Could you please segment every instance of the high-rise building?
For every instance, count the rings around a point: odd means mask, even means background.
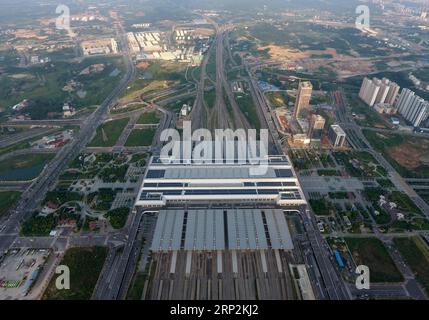
[[[368,105],[372,107],[376,104],[381,104],[385,103],[394,104],[400,89],[398,85],[386,78],[384,78],[381,80],[377,78],[370,79],[364,78],[359,94],[359,97]]]
[[[374,105],[379,91],[380,87],[376,85],[373,81],[367,78],[364,78],[359,94],[359,96],[367,105],[372,106]]]
[[[425,100],[417,95],[412,91],[408,89],[403,89],[398,99],[397,105],[398,111],[404,118],[414,126],[417,127],[421,125],[421,123],[427,119],[429,115],[429,102]]]
[[[309,106],[311,98],[313,87],[311,83],[312,82],[306,81],[304,82],[300,82],[296,99],[295,105],[294,118],[296,119],[300,117],[302,109]]]
[[[321,136],[321,134],[325,125],[325,120],[322,116],[313,114],[311,118],[309,129],[307,135],[309,139],[314,140],[320,140]]]
[[[400,86],[394,82],[390,82],[390,88],[385,100],[384,103],[391,104],[389,105],[394,106],[400,90]]]
[[[331,143],[334,148],[340,148],[344,146],[346,141],[346,134],[342,128],[338,125],[331,125],[328,133],[329,139]]]

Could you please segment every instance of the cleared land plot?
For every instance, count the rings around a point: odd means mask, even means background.
[[[273,108],[286,107],[288,106],[288,102],[290,102],[290,99],[286,93],[282,92],[267,92],[266,95],[270,104]]]
[[[38,176],[45,166],[56,154],[29,154],[24,156],[17,156],[0,162],[0,180],[13,181],[25,181],[34,179]]]
[[[76,248],[68,249],[60,264],[68,266],[70,270],[70,290],[58,290],[55,285],[56,279],[55,274],[44,294],[43,299],[48,300],[86,300],[90,299],[105,261],[108,251],[107,247],[98,247]]]
[[[389,254],[386,248],[380,240],[376,238],[345,238],[345,240],[356,264],[363,264],[368,266],[370,270],[371,282],[403,282],[403,276],[397,268]]]
[[[406,177],[427,178],[429,177],[429,139],[407,136],[396,134],[374,132],[367,130],[362,131],[370,143],[377,151],[381,152],[384,156],[401,175]]]
[[[88,146],[91,147],[110,147],[114,146],[128,122],[130,118],[125,118],[123,119],[113,120],[105,123],[98,127],[95,136],[91,142]]]
[[[419,237],[413,237],[411,238],[395,238],[394,241],[395,244],[398,249],[415,275],[417,279],[424,288],[427,294],[429,293],[429,249],[422,239]]]
[[[125,144],[126,147],[141,146],[150,146],[152,143],[156,130],[154,129],[134,129],[129,136]]]

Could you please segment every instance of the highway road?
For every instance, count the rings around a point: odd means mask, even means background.
[[[54,132],[57,130],[50,128],[39,128],[29,129],[27,128],[24,132],[14,133],[16,134],[4,135],[0,140],[0,148],[2,148],[33,138],[38,136],[47,135],[52,132]]]
[[[143,213],[138,213],[132,216],[132,222],[127,232],[128,238],[124,246],[120,250],[112,253],[112,249],[105,266],[94,293],[93,298],[97,300],[108,300],[125,299],[132,277],[135,271],[138,260],[141,244],[141,227],[140,225],[143,217]]]
[[[84,119],[59,119],[57,120],[12,120],[8,122],[2,124],[2,126],[8,127],[25,126],[37,126],[56,127],[70,125],[81,125],[84,121]]]
[[[19,156],[24,156],[28,154],[44,154],[55,153],[59,152],[62,148],[48,148],[44,149],[34,148],[28,148],[24,149],[20,149],[9,153],[7,153],[0,155],[0,161]]]
[[[333,256],[330,252],[328,245],[321,235],[316,226],[316,222],[314,218],[306,207],[300,209],[300,215],[303,223],[307,238],[308,238],[317,264],[318,269],[320,272],[324,287],[329,299],[334,300],[347,300],[351,299],[351,295],[349,291],[334,265]]]

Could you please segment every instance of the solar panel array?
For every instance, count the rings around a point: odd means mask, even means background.
[[[283,210],[267,209],[234,209],[220,210],[191,210],[187,211],[179,210],[163,210],[159,213],[151,248],[152,251],[188,250],[220,250],[227,249],[234,250],[277,249],[290,250],[294,248]]]

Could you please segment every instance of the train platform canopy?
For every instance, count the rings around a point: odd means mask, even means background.
[[[151,250],[156,252],[161,251],[187,250],[191,251],[238,250],[259,250],[270,249],[293,250],[292,240],[283,210],[277,209],[210,209],[208,210],[163,210],[159,212],[152,243]]]

